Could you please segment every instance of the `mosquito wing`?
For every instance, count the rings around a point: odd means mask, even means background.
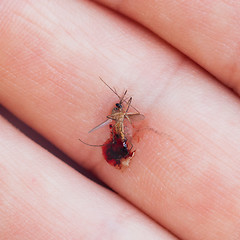
[[[88,133],[91,133],[95,131],[96,130],[100,129],[100,128],[109,124],[112,122],[112,119],[107,119],[107,120],[98,125],[89,131]]]
[[[143,114],[137,113],[128,113],[127,116],[128,116],[130,120],[134,122],[135,121],[139,121],[144,120],[145,116]]]

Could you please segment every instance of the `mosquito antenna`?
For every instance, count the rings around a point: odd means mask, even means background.
[[[127,103],[129,103],[124,99],[123,99],[127,92],[127,89],[125,92],[122,98],[121,99],[120,95],[116,92],[117,91],[112,88],[99,76],[100,80],[114,93],[116,94],[114,95],[117,95],[120,100],[121,103],[121,101]],[[138,112],[139,113],[140,113],[135,107],[131,105],[131,109],[132,108]]]
[[[115,89],[113,89],[100,77],[99,77],[102,82],[114,93],[119,97],[120,100],[121,98],[117,93],[117,92],[113,90]]]

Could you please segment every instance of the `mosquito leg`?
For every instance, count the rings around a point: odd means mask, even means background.
[[[114,120],[116,119],[111,115],[105,116],[109,119]]]
[[[127,114],[125,114],[125,118],[128,120],[131,125],[132,123],[130,119]]]
[[[132,99],[132,98],[131,96],[127,103],[127,107],[128,106],[125,112],[126,113],[127,113],[130,107]]]
[[[78,139],[79,141],[86,145],[94,147],[101,147],[107,145],[105,144],[97,145],[93,144],[89,144],[80,139]]]
[[[133,146],[133,145],[130,140],[129,143],[131,145],[130,152],[132,150]]]
[[[113,87],[114,93],[117,94],[117,91],[115,87]]]
[[[111,128],[113,129],[111,130],[112,138],[113,142],[115,143],[115,137],[114,130],[116,123],[114,125],[113,124]]]
[[[107,116],[105,116],[109,119],[116,121],[119,119],[120,113],[116,112],[117,113],[113,113]]]
[[[126,89],[123,95],[120,100],[120,104],[122,104],[123,100],[124,102],[124,99],[125,95],[126,97],[127,91]]]
[[[116,90],[111,88],[101,77],[99,77],[102,82],[116,95],[117,95],[120,100],[121,100],[121,97],[117,94]]]

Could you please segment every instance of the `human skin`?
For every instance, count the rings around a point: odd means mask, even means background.
[[[79,174],[23,135],[1,118],[0,197],[0,224],[0,239],[97,239],[96,230],[103,239],[146,239],[146,235],[153,239],[226,239],[234,240],[240,238],[240,159],[239,62],[239,27],[240,5],[234,1],[199,1],[194,4],[190,1],[135,1],[99,1],[113,10],[91,1],[7,1],[0,3],[0,101],[2,105],[64,152],[80,165],[89,170],[116,192],[116,194],[93,183]],[[126,89],[133,100],[132,104],[145,116],[139,136],[139,141],[133,139],[136,153],[128,169],[120,171],[108,165],[102,156],[101,149],[86,146],[78,141],[80,137],[89,142],[102,142],[106,140],[101,134],[96,132],[93,139],[86,132],[105,119],[118,99],[100,80],[99,76],[120,93]],[[120,15],[117,10],[136,21]],[[102,223],[109,220],[108,225]]]

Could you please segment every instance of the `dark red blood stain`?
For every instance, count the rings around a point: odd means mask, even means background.
[[[122,142],[121,138],[117,137],[117,135],[115,135],[114,138],[112,138],[108,139],[102,147],[102,150],[104,157],[109,164],[113,166],[116,166],[120,168],[122,167],[122,161],[126,159],[130,158],[133,156],[134,152],[130,152],[132,151],[128,149],[128,146],[126,141]]]

